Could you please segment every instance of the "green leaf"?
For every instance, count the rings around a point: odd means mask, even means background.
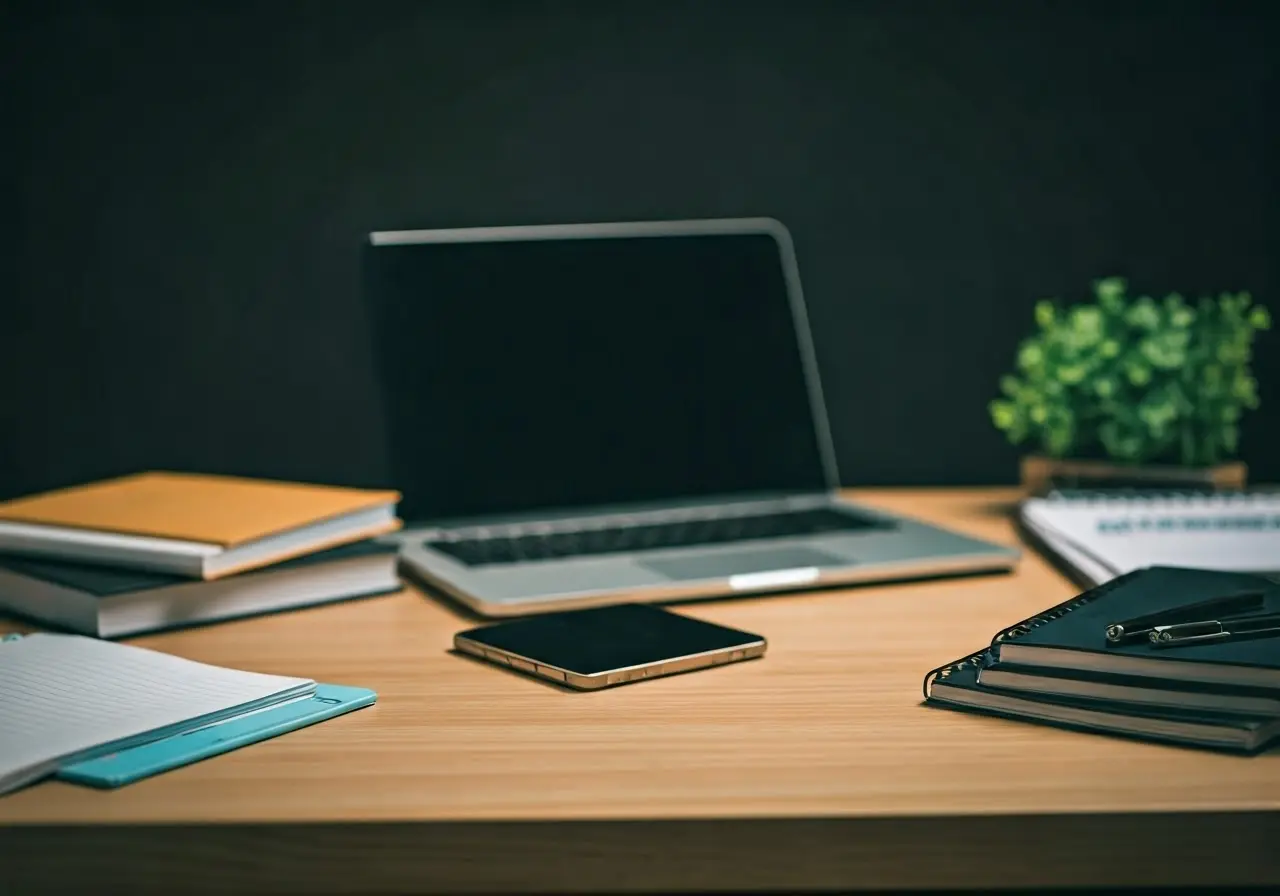
[[[1057,382],[1067,385],[1076,385],[1083,381],[1087,373],[1087,368],[1081,364],[1065,365],[1057,370]]]
[[[1122,460],[1136,461],[1141,457],[1142,451],[1142,440],[1134,436],[1125,436],[1120,439],[1116,447],[1116,453]]]
[[[1160,325],[1160,314],[1153,300],[1149,297],[1144,296],[1135,303],[1129,310],[1126,316],[1127,322],[1132,326],[1139,329],[1154,330]]]
[[[1238,451],[1239,437],[1238,427],[1233,424],[1227,424],[1221,431],[1221,440],[1224,451],[1229,455],[1233,455]]]
[[[1038,326],[1043,329],[1048,329],[1054,324],[1056,313],[1053,302],[1049,300],[1042,300],[1037,302],[1034,308],[1034,317]]]
[[[1153,400],[1144,401],[1139,407],[1138,416],[1151,430],[1162,430],[1177,418],[1177,410],[1175,404],[1166,398],[1161,397]]]
[[[994,401],[989,404],[989,412],[996,427],[1002,430],[1008,430],[1013,426],[1016,420],[1016,410],[1013,404],[1007,401]]]
[[[1244,362],[1247,358],[1247,352],[1240,347],[1229,342],[1224,342],[1218,348],[1216,354],[1217,360],[1224,365],[1231,366]]]
[[[1100,424],[1098,431],[1099,438],[1108,454],[1118,457],[1119,447],[1122,437],[1121,427],[1116,420],[1107,420]]]
[[[1248,319],[1249,324],[1254,330],[1263,331],[1269,330],[1271,322],[1270,315],[1268,309],[1262,306],[1254,306],[1251,310]]]
[[[1095,294],[1100,304],[1111,311],[1117,309],[1123,304],[1125,292],[1127,288],[1127,280],[1120,277],[1109,277],[1095,282]]]
[[[1019,351],[1017,363],[1019,368],[1025,371],[1029,371],[1034,370],[1039,367],[1044,363],[1044,351],[1037,343],[1025,343]]]
[[[1143,340],[1139,347],[1141,354],[1150,365],[1156,368],[1166,370],[1182,367],[1186,360],[1187,333],[1183,331],[1166,331]]]
[[[1149,367],[1138,363],[1130,363],[1126,369],[1126,374],[1131,384],[1137,387],[1141,387],[1150,383],[1152,377],[1152,373]]]
[[[1247,407],[1253,407],[1257,401],[1257,381],[1252,377],[1241,373],[1233,384],[1232,393],[1233,397],[1243,405]]]
[[[1052,427],[1045,433],[1044,448],[1053,457],[1064,457],[1070,450],[1074,441],[1073,433],[1069,427]]]
[[[1194,414],[1196,403],[1194,392],[1194,388],[1175,380],[1167,386],[1167,394],[1177,409],[1179,416],[1185,418]]]
[[[1090,306],[1076,306],[1070,314],[1070,325],[1077,337],[1083,341],[1095,342],[1101,337],[1103,321],[1102,313],[1098,308]]]

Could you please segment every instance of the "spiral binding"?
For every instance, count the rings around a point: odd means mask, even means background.
[[[932,670],[925,675],[923,689],[926,700],[930,697],[930,687],[936,680],[944,680],[954,674],[961,671],[970,666],[980,669],[986,666],[990,658],[990,652],[988,648],[979,652],[941,667]]]
[[[1115,509],[1163,509],[1167,508],[1228,509],[1280,506],[1280,490],[1180,490],[1128,489],[1109,490],[1060,489],[1049,493],[1045,499],[1058,503]]]
[[[998,633],[993,641],[994,645],[1023,636],[1031,631],[1095,601],[1141,574],[1144,570],[1135,570],[1112,579],[1018,623]]]
[[[1006,641],[1012,640],[1065,615],[1096,600],[1140,574],[1143,570],[1135,570],[1113,579],[1041,612],[999,632],[993,640],[992,647]],[[992,648],[989,647],[926,673],[923,684],[924,695],[928,700],[930,685],[938,680],[943,680],[969,667],[982,669],[993,660]]]
[[[1280,531],[1280,492],[1259,490],[1221,492],[1132,490],[1128,492],[1064,491],[1053,493],[1048,499],[1054,504],[1100,512],[1095,526],[1100,534],[1115,535],[1185,532],[1196,534],[1209,530],[1251,532]]]

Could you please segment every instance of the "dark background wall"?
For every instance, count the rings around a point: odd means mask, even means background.
[[[363,483],[383,478],[379,412],[357,287],[357,241],[371,228],[770,214],[789,224],[797,244],[844,477],[849,484],[1013,482],[1017,455],[990,426],[985,408],[1039,297],[1085,298],[1092,278],[1121,273],[1150,291],[1248,289],[1278,312],[1275,51],[1280,35],[1272,3],[652,2],[311,2],[299,3],[8,3],[0,21],[0,497],[149,466]],[[1264,409],[1246,421],[1243,452],[1260,479],[1280,480],[1280,368],[1272,335],[1257,345]]]

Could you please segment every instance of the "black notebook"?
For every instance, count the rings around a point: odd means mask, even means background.
[[[992,657],[1002,665],[1050,668],[1081,673],[1100,673],[1233,687],[1280,688],[1280,637],[1235,639],[1156,650],[1145,642],[1111,648],[1105,644],[1105,630],[1110,623],[1234,592],[1263,591],[1266,613],[1280,612],[1280,584],[1266,577],[1251,574],[1160,566],[1130,572],[998,633],[991,644]]]
[[[1153,706],[1048,694],[1031,694],[979,683],[981,672],[993,663],[992,651],[988,649],[929,672],[924,679],[924,691],[927,703],[947,708],[1046,724],[1063,728],[1206,748],[1249,753],[1259,752],[1280,736],[1280,717]]]
[[[153,631],[207,623],[395,591],[401,587],[396,568],[397,548],[374,539],[345,545],[221,579],[205,581],[165,574],[23,557],[0,557],[0,610],[54,627],[100,638],[119,638]]]
[[[979,669],[978,684],[1024,693],[1029,697],[1042,694],[1154,706],[1261,715],[1280,716],[1280,688],[1264,688],[1172,680],[1045,667],[1029,667],[1006,663],[991,662]]]

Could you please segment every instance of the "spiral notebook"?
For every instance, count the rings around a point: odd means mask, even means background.
[[[1182,744],[1254,752],[1280,738],[1280,716],[1273,699],[1280,686],[1280,639],[1228,640],[1160,650],[1143,643],[1107,646],[1105,633],[1110,623],[1225,594],[1245,590],[1261,592],[1268,612],[1280,610],[1280,585],[1268,579],[1244,573],[1164,566],[1140,569],[1120,576],[997,632],[986,649],[932,670],[924,678],[926,703],[1083,730],[1111,733]],[[1035,681],[1015,687],[1007,672]]]
[[[1137,569],[1154,566],[1178,566],[1237,572],[1274,573],[1280,569],[1280,492],[1182,492],[1133,490],[1125,492],[1061,491],[1023,501],[1018,518],[1026,531],[1086,586],[1094,586]]]
[[[1105,640],[1106,627],[1111,623],[1240,591],[1262,592],[1265,613],[1280,613],[1280,583],[1251,574],[1160,565],[1127,573],[997,633],[991,643],[992,656],[1001,663],[1077,672],[1146,677],[1154,682],[1178,681],[1230,687],[1280,688],[1280,638],[1268,637],[1218,640],[1160,651],[1143,642],[1110,647]]]
[[[982,683],[982,674],[994,661],[989,648],[929,672],[924,681],[925,702],[941,707],[1095,733],[1104,733],[1160,742],[1253,754],[1267,747],[1280,736],[1280,716],[1217,711],[1104,700],[1058,694],[1032,694]]]

